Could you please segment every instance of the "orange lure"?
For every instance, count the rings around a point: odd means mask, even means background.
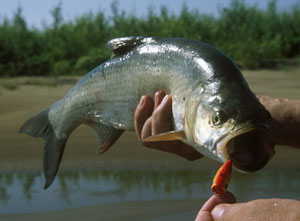
[[[211,187],[212,192],[213,192],[216,194],[221,194],[225,193],[229,183],[232,170],[232,162],[231,160],[227,160],[218,170],[213,180],[213,183]]]

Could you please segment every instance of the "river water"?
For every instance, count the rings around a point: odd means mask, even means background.
[[[31,115],[59,99],[70,89],[71,84],[55,88],[32,86],[22,87],[14,91],[0,90],[0,103],[3,104],[0,109],[0,221],[13,216],[14,220],[24,220],[25,213],[33,214],[54,211],[62,211],[73,208],[78,209],[85,207],[121,204],[124,205],[129,202],[134,202],[129,212],[136,211],[137,204],[147,202],[143,208],[147,207],[152,202],[156,203],[160,200],[166,200],[161,204],[165,207],[178,203],[178,207],[174,206],[173,213],[167,211],[164,218],[158,211],[155,220],[185,220],[188,216],[192,220],[204,201],[211,196],[210,186],[214,175],[220,164],[214,163],[213,168],[208,160],[202,159],[194,163],[169,157],[169,155],[155,154],[139,146],[135,135],[116,143],[114,147],[97,160],[93,155],[97,142],[94,135],[88,136],[87,132],[76,130],[69,141],[63,161],[65,170],[60,170],[54,182],[47,190],[43,190],[44,178],[41,172],[43,145],[42,141],[18,134],[19,129],[23,122]],[[300,199],[300,149],[279,147],[276,155],[264,169],[252,174],[242,174],[234,170],[228,190],[234,193],[238,201],[242,202],[256,199],[277,197],[295,199]],[[260,94],[300,99],[299,94],[300,85],[299,68],[281,71],[269,70],[246,72],[246,78],[253,91]],[[131,216],[125,217],[121,220],[132,220]],[[197,203],[191,210],[187,206]],[[147,211],[143,210],[138,218],[144,215]],[[41,220],[40,218],[32,219],[30,218],[26,220]],[[169,215],[176,214],[176,219]],[[187,203],[192,202],[186,206],[181,202]],[[151,217],[155,211],[151,209]],[[164,204],[169,201],[169,205]],[[54,219],[50,216],[50,220]]]
[[[208,198],[212,195],[209,190],[214,173],[206,170],[192,171],[166,171],[120,170],[118,171],[94,171],[66,172],[60,173],[50,188],[43,190],[44,178],[41,173],[2,173],[0,176],[0,214],[6,214],[29,213],[75,208],[85,206],[98,205],[115,202],[164,200],[181,199],[203,199]],[[229,189],[237,196],[239,201],[245,201],[258,198],[284,197],[285,198],[300,199],[300,169],[276,169],[268,168],[254,174],[244,174],[233,171],[232,178]]]

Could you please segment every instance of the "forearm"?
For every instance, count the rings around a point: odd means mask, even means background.
[[[272,131],[271,134],[272,141],[276,144],[286,145],[300,148],[300,100],[290,99],[286,99],[274,98],[269,96],[263,95],[257,95],[260,101],[266,108],[270,112],[272,119],[270,125]]]

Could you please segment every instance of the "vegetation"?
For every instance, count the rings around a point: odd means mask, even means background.
[[[263,67],[270,62],[280,58],[287,58],[299,56],[300,46],[300,4],[298,3],[286,11],[279,11],[276,6],[276,1],[271,1],[265,11],[254,6],[248,6],[243,1],[233,0],[228,8],[221,9],[218,16],[205,15],[183,6],[180,15],[171,14],[166,7],[161,8],[160,13],[155,13],[150,8],[147,15],[141,18],[119,11],[116,4],[112,4],[112,18],[106,17],[103,12],[85,14],[72,21],[64,21],[61,7],[57,6],[51,12],[53,19],[53,23],[42,28],[29,28],[22,14],[22,9],[19,7],[12,19],[3,18],[0,22],[0,76],[4,77],[19,76],[55,76],[81,74],[85,73],[110,57],[110,52],[105,47],[106,42],[110,39],[123,36],[134,36],[138,35],[146,36],[182,37],[202,40],[215,46],[224,52],[243,68],[256,68]]]

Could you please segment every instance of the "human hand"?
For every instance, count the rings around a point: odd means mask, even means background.
[[[198,213],[196,218],[195,221],[206,221],[223,220],[221,219],[214,219],[220,217],[223,215],[217,210],[214,209],[217,208],[217,205],[228,205],[236,202],[235,196],[230,192],[229,193],[228,191],[223,194],[215,194],[207,200]],[[212,211],[215,211],[213,215]],[[223,203],[228,203],[226,204]]]
[[[198,159],[203,156],[192,147],[178,140],[174,141],[148,142],[143,142],[144,139],[151,136],[170,131],[172,130],[172,98],[170,95],[166,95],[163,91],[157,91],[154,96],[154,101],[150,96],[146,95],[142,96],[138,105],[135,112],[134,119],[135,129],[137,134],[143,145],[151,148],[175,154],[183,157],[188,160],[194,160]]]
[[[300,220],[300,201],[287,199],[280,199],[276,198],[270,199],[260,199],[251,201],[244,203],[235,203],[235,197],[229,192],[225,192],[227,193],[213,195],[203,206],[200,210],[195,220],[198,221],[241,221],[239,220],[247,221],[260,220],[267,221],[282,220],[289,221]]]

